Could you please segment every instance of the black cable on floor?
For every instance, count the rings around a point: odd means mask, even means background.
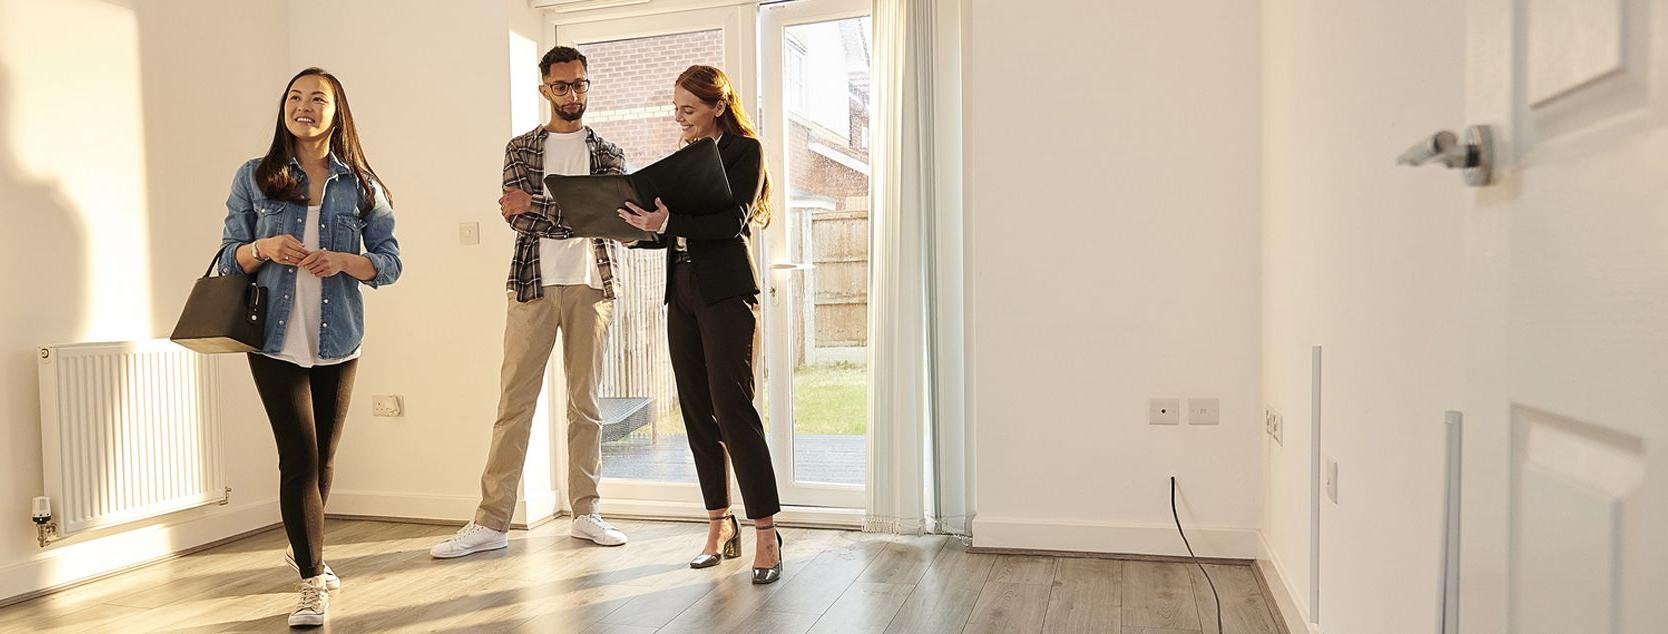
[[[1194,553],[1182,527],[1176,505],[1176,493],[1177,485],[1175,477],[1170,476],[1170,502],[1173,516],[1178,530],[1190,556],[1206,578],[1215,600],[1217,627],[1217,633],[1223,634],[1220,599],[1212,579],[1207,571]]]

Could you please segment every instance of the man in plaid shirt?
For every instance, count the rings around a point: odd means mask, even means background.
[[[554,199],[543,189],[544,174],[624,174],[624,153],[582,124],[589,87],[586,58],[574,48],[555,47],[540,60],[541,94],[551,104],[552,116],[547,124],[509,140],[505,152],[501,214],[517,234],[507,287],[509,292],[499,408],[487,461],[482,477],[482,501],[472,522],[430,551],[435,558],[451,558],[504,547],[525,460],[535,406],[558,332],[562,337],[568,398],[567,431],[569,454],[568,490],[574,517],[571,535],[608,546],[624,544],[628,537],[598,514],[601,422],[596,391],[613,307],[613,250],[618,246],[609,240],[574,237]]]

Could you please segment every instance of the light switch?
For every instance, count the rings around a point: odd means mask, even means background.
[[[475,245],[479,244],[479,226],[478,222],[465,222],[459,224],[459,239],[461,245]]]

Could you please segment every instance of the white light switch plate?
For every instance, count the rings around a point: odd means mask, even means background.
[[[1149,402],[1149,423],[1153,425],[1179,425],[1181,403],[1179,398],[1152,398]]]
[[[465,245],[477,245],[479,242],[479,222],[465,222],[459,224],[459,236],[460,244]]]
[[[1188,425],[1219,425],[1220,419],[1219,398],[1194,397],[1188,399]]]

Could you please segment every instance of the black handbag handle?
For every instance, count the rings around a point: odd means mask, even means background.
[[[250,279],[248,292],[245,298],[245,304],[252,313],[263,313],[265,306],[265,290],[259,287],[254,281]],[[216,268],[223,255],[223,250],[217,250],[202,278],[209,278]],[[248,277],[239,267],[238,276]]]
[[[223,249],[217,250],[208,267],[201,277],[206,278],[211,277],[211,273],[215,271],[223,253]],[[241,274],[241,269],[239,271]]]

